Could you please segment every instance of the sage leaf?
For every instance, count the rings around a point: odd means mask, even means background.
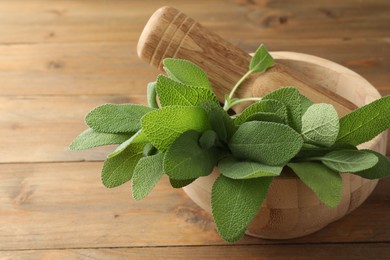
[[[231,138],[232,135],[236,132],[237,128],[234,123],[233,119],[226,113],[220,105],[210,101],[204,101],[199,104],[199,106],[203,108],[206,112],[211,126],[211,129],[217,133],[218,137],[222,140],[226,141]]]
[[[112,158],[107,158],[103,165],[102,174],[101,178],[103,183],[107,188],[111,188],[116,187],[130,180],[132,177],[134,169],[138,162],[142,157],[143,150],[144,144],[132,144],[125,149],[121,154]]]
[[[233,154],[237,158],[246,159],[269,165],[283,165],[296,155],[302,147],[303,141],[302,136],[288,126],[276,123],[256,121],[248,122],[241,125],[230,141],[229,146]]]
[[[217,230],[221,237],[228,242],[235,242],[242,238],[247,228],[259,211],[268,191],[268,189],[272,181],[273,177],[267,177],[245,180],[236,180],[220,175],[216,180],[212,188],[211,199],[212,213]]]
[[[116,156],[123,152],[129,145],[137,143],[141,143],[146,144],[148,141],[145,135],[142,130],[141,128],[140,130],[136,132],[133,136],[122,143],[110,154],[109,153],[108,158],[111,158]]]
[[[282,172],[283,166],[270,166],[250,161],[240,161],[232,157],[228,157],[221,160],[218,164],[218,168],[221,174],[229,178],[236,179],[245,179],[262,177],[277,176]]]
[[[217,134],[212,130],[208,130],[202,134],[199,140],[199,144],[202,149],[207,149],[212,147],[215,146],[216,142],[218,139]]]
[[[326,205],[330,207],[336,207],[340,202],[342,195],[342,179],[339,173],[332,170],[325,166],[320,163],[314,162],[300,162],[298,163],[291,163],[287,164],[306,185],[315,192],[319,199]]]
[[[106,104],[96,108],[89,112],[85,119],[86,124],[91,128],[99,132],[108,133],[132,133],[138,131],[141,127],[140,119],[149,112],[153,110],[153,108],[147,107],[142,105],[130,104]]]
[[[305,142],[323,146],[328,147],[332,146],[335,142],[339,131],[339,120],[338,115],[336,111],[332,105],[328,104],[314,104],[308,108],[306,112],[302,118],[302,135],[305,141]]]
[[[285,105],[281,102],[276,100],[261,100],[249,106],[239,115],[235,118],[234,122],[236,125],[240,125],[248,120],[250,117],[255,115],[259,113],[271,113],[279,117],[283,120],[283,123],[287,123],[287,109]]]
[[[359,108],[341,118],[340,121],[340,130],[337,139],[336,144],[340,144],[347,143],[355,146],[368,141],[372,139],[376,136],[390,127],[390,96],[386,96],[369,104]]]
[[[157,82],[149,82],[147,86],[147,98],[149,107],[158,109],[158,107],[159,107],[156,99],[157,95]]]
[[[181,188],[186,186],[190,184],[196,180],[196,178],[192,179],[184,180],[177,180],[170,178],[169,179],[170,183],[173,188]]]
[[[301,94],[300,93],[301,109],[301,114],[303,115],[312,104],[313,106],[313,102],[305,96]]]
[[[274,65],[274,61],[272,57],[268,52],[266,48],[262,43],[256,51],[252,58],[249,66],[249,70],[253,72],[262,72],[266,70]]]
[[[210,129],[210,126],[206,112],[202,108],[193,106],[168,106],[151,112],[145,115],[142,119],[142,127],[145,134],[150,143],[151,143],[160,151],[165,151],[173,142],[177,138],[183,133],[190,129],[200,132]]]
[[[205,88],[189,86],[175,81],[160,74],[157,79],[157,92],[159,99],[160,103],[162,107],[175,105],[188,106],[195,106],[204,101],[209,100],[219,104],[217,99],[214,93],[210,90]]]
[[[246,120],[246,122],[255,121],[260,121],[273,122],[283,124],[285,123],[285,120],[284,120],[276,114],[275,113],[259,112],[249,116]]]
[[[340,150],[336,151],[333,151],[323,156],[318,158],[324,164],[332,170],[344,173],[348,172],[352,173],[368,169],[374,167],[378,162],[378,157],[374,154],[367,151],[353,150]]]
[[[150,193],[164,173],[162,164],[163,164],[164,153],[159,153],[158,154],[145,157],[141,158],[138,162],[134,170],[134,173],[132,179],[132,194],[135,200],[139,200],[145,197]]]
[[[206,88],[211,90],[211,86],[206,73],[202,69],[191,62],[186,60],[171,58],[165,58],[163,61],[164,66],[164,70],[166,71],[169,76],[181,83],[187,85]]]
[[[143,150],[143,155],[146,156],[150,156],[156,154],[157,151],[155,147],[150,143],[146,143]]]
[[[271,92],[262,98],[262,100],[266,100],[270,99],[279,101],[283,103],[286,107],[287,111],[288,124],[295,130],[299,133],[301,132],[302,122],[302,112],[301,95],[297,89],[292,87],[284,87]]]
[[[390,176],[390,160],[385,156],[375,151],[369,150],[361,150],[363,151],[371,153],[375,155],[378,159],[378,163],[374,166],[368,169],[356,172],[352,174],[358,175],[364,178],[369,179],[377,179],[386,177]]]
[[[116,134],[104,133],[100,133],[92,129],[87,129],[82,133],[78,136],[76,138],[70,145],[69,148],[72,150],[80,150],[87,149],[100,146],[115,144],[119,144],[123,142],[132,136],[132,134],[130,133]]]
[[[199,140],[202,135],[196,131],[190,130],[179,136],[171,145],[166,152],[163,163],[164,167],[164,170],[169,177],[176,180],[186,180],[209,175],[212,171],[217,162],[217,152],[216,148],[202,149],[199,144]]]

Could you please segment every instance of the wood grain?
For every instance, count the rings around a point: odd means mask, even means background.
[[[389,195],[390,179],[381,180],[370,198],[356,211],[319,232],[304,238],[287,241],[273,241],[245,237],[240,243],[228,246],[216,233],[211,217],[194,204],[181,190],[172,190],[166,178],[162,179],[155,190],[143,202],[136,202],[130,198],[130,184],[111,190],[105,189],[100,182],[101,161],[113,147],[99,148],[84,152],[67,152],[67,145],[85,127],[83,120],[84,114],[98,104],[128,102],[145,103],[145,87],[159,72],[137,59],[136,44],[143,28],[151,14],[163,4],[157,0],[113,0],[109,1],[73,0],[13,0],[0,2],[0,259],[7,259],[151,259],[166,258],[189,259],[193,258],[234,259],[389,259],[390,229],[388,218],[390,211]],[[359,73],[369,81],[384,95],[390,95],[390,15],[390,2],[383,0],[357,1],[264,0],[260,1],[239,0],[191,1],[169,0],[163,3],[177,8],[247,52],[253,52],[262,41],[272,51],[291,51],[307,53],[337,62]]]
[[[88,112],[96,106],[106,103],[146,103],[146,97],[133,95],[131,96],[24,96],[0,97],[0,150],[3,151],[0,159],[0,163],[9,162],[36,162],[102,160],[115,148],[111,146],[82,151],[71,151],[67,148],[74,138],[84,130],[87,129],[83,119]]]
[[[127,42],[74,43],[13,44],[9,45],[0,45],[0,83],[1,95],[114,95],[145,94],[147,83],[154,80],[159,71],[147,65],[137,57],[136,50],[137,39]],[[388,40],[380,38],[370,39],[355,38],[349,39],[332,38],[328,39],[292,39],[287,41],[275,39],[237,39],[228,35],[224,37],[248,52],[254,52],[261,41],[272,51],[291,51],[305,53],[325,58],[345,66],[355,71],[364,77],[378,89],[382,95],[390,94],[389,82],[390,78],[390,48]],[[140,32],[129,31],[135,34]]]
[[[370,259],[388,259],[390,256],[387,243],[376,243],[374,244],[360,244],[356,245],[352,244],[328,244],[320,245],[314,244],[306,246],[304,245],[284,245],[222,246],[173,247],[151,248],[120,248],[98,249],[77,249],[55,250],[42,250],[36,251],[32,250],[20,251],[0,251],[0,258],[5,259],[14,260],[21,259],[25,260],[32,259],[135,259],[149,260],[162,259],[184,259],[188,260],[209,259],[242,259],[283,260],[287,259],[294,260],[310,260],[314,259],[323,260],[327,260],[331,259],[340,260],[351,259],[349,260]]]
[[[138,39],[140,33],[149,16],[162,5],[174,6],[198,20],[208,27],[222,35],[237,39],[255,39],[259,40],[273,38],[284,39],[364,37],[388,37],[389,21],[388,11],[390,5],[384,0],[362,1],[358,2],[354,0],[340,1],[313,1],[309,3],[303,0],[281,1],[220,0],[214,1],[201,0],[194,2],[176,0],[160,1],[125,0],[107,1],[89,1],[61,0],[57,1],[37,0],[26,2],[21,0],[1,1],[0,10],[7,10],[1,14],[0,23],[0,31],[10,32],[0,36],[0,43],[6,44],[23,43],[64,42],[87,42],[120,41],[127,42],[132,39]]]
[[[211,217],[192,202],[181,189],[173,190],[170,186],[167,178],[163,177],[152,193],[144,200],[137,202],[131,198],[131,192],[129,184],[110,190],[104,188],[100,181],[101,162],[89,162],[87,163],[50,163],[0,164],[0,169],[2,180],[0,184],[0,250],[75,248],[123,247],[146,246],[203,245],[223,245],[228,243],[221,240],[216,231]],[[390,206],[388,194],[390,187],[390,178],[378,182],[378,186],[366,202],[354,212],[314,234],[302,238],[282,241],[257,239],[247,236],[238,244],[291,244],[353,242],[389,242],[390,226],[387,217],[390,213]]]

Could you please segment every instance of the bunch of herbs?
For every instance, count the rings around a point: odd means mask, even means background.
[[[273,66],[274,60],[262,44],[253,56],[248,71],[225,97],[225,104],[221,106],[205,73],[190,61],[168,58],[163,61],[166,75],[159,75],[156,81],[148,85],[148,106],[133,104],[106,104],[93,109],[86,117],[85,122],[90,128],[78,136],[70,146],[74,151],[103,145],[120,144],[104,161],[101,178],[106,187],[113,188],[132,180],[132,195],[137,201],[147,196],[164,174],[168,175],[172,188],[184,187],[199,178],[210,175],[216,166],[221,174],[213,184],[211,198],[212,212],[217,229],[223,239],[230,242],[238,241],[260,209],[273,179],[282,174],[284,168],[289,167],[328,207],[337,207],[342,197],[342,173],[352,173],[368,179],[382,178],[390,175],[390,161],[382,154],[369,150],[358,150],[356,146],[370,140],[390,127],[390,96],[384,97],[354,111],[340,119],[334,107],[329,104],[314,104],[294,87],[282,87],[262,97],[237,99],[234,94],[246,77],[253,73],[261,73]],[[227,111],[240,102],[253,102],[240,114],[230,116]]]

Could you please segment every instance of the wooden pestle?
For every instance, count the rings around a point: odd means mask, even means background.
[[[153,14],[146,25],[140,37],[137,48],[138,54],[141,59],[152,65],[161,69],[163,59],[169,57],[185,59],[194,63],[205,71],[211,82],[214,90],[219,100],[223,102],[225,94],[228,94],[235,84],[248,70],[251,56],[236,46],[228,42],[216,34],[206,29],[189,17],[172,7],[162,7]],[[353,103],[340,96],[313,83],[303,77],[300,73],[280,64],[276,63],[273,67],[262,73],[256,73],[247,78],[239,88],[235,96],[240,98],[249,97],[262,97],[271,91],[284,86],[294,86],[304,95],[316,103],[331,103],[336,109],[340,117],[357,108]],[[243,106],[237,109],[242,110]]]

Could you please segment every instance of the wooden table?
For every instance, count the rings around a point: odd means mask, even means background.
[[[84,129],[83,116],[92,108],[103,103],[146,103],[146,84],[154,79],[158,72],[138,59],[136,53],[136,43],[144,25],[152,13],[162,5],[170,5],[178,8],[247,51],[252,53],[261,41],[272,51],[284,50],[302,52],[319,56],[335,61],[363,75],[384,95],[390,94],[390,2],[385,0],[358,1],[348,0],[304,1],[240,0],[156,1],[134,0],[130,1],[30,0],[2,0],[0,4],[0,259],[58,259],[104,259],[113,258],[136,259],[201,259],[205,258],[236,259],[390,259],[390,179],[382,180],[370,198],[356,211],[319,232],[303,238],[284,241],[272,241],[246,237],[237,244],[230,245],[220,239],[215,230],[211,217],[189,200],[182,190],[172,190],[165,177],[145,200],[136,203],[131,197],[130,184],[109,191],[100,183],[100,171],[104,157],[113,147],[99,148],[83,152],[68,151],[67,144]]]

